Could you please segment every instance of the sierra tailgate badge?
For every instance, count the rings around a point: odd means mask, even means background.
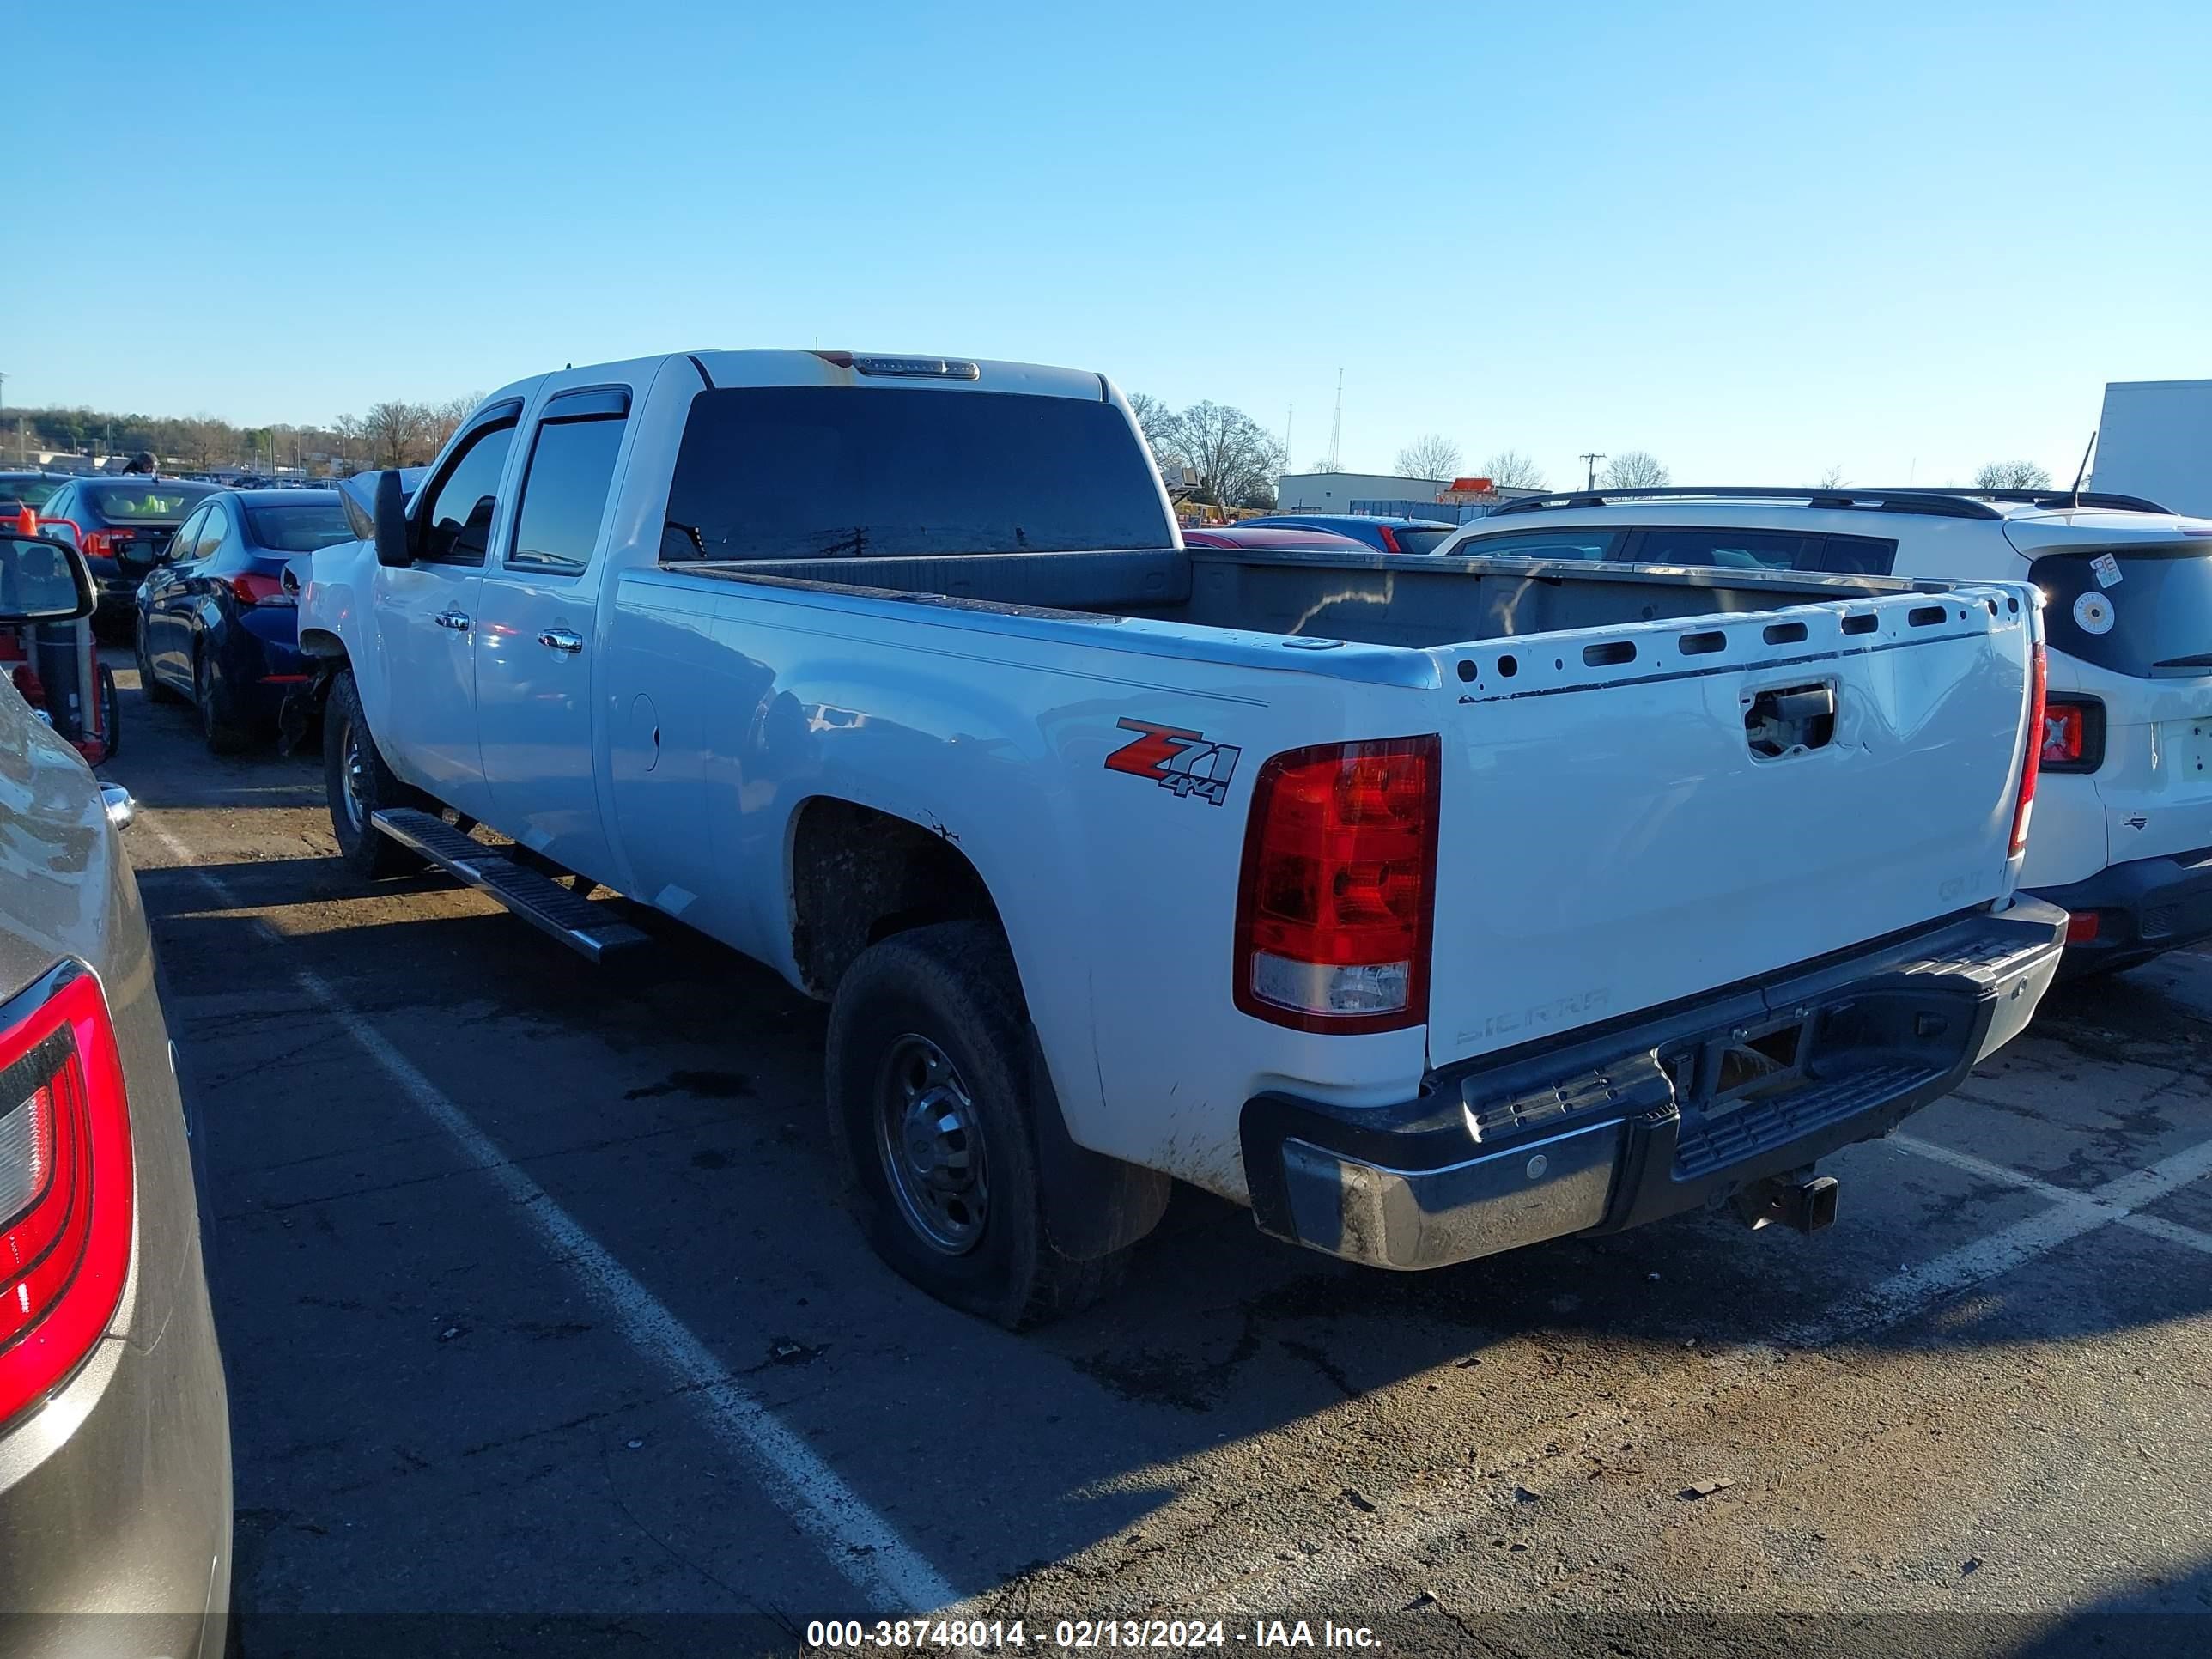
[[[1227,791],[1241,752],[1238,747],[1210,742],[1200,732],[1155,725],[1125,718],[1117,720],[1118,728],[1141,735],[1105,757],[1106,769],[1151,779],[1181,798],[1199,797],[1218,805],[1225,804]]]

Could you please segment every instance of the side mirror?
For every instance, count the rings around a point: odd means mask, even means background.
[[[414,562],[409,543],[405,510],[407,497],[398,472],[387,470],[379,474],[375,484],[374,520],[374,539],[379,565],[402,568]]]
[[[82,555],[64,543],[47,538],[0,537],[0,625],[72,621],[92,614],[97,603],[90,571]]]

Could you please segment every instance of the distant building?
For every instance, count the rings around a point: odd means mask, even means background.
[[[1501,501],[1542,493],[1527,489],[1504,489],[1476,492],[1461,487],[1477,481],[1467,479],[1423,479],[1399,476],[1326,472],[1282,476],[1279,480],[1279,512],[1304,514],[1352,514],[1364,516],[1430,518],[1444,522],[1463,522],[1483,516]]]
[[[1391,475],[1370,475],[1340,472],[1282,475],[1278,483],[1278,513],[1344,514],[1356,510],[1350,504],[1354,499],[1435,501],[1452,482],[1447,479],[1419,479]]]

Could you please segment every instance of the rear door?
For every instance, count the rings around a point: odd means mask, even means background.
[[[190,665],[179,668],[185,633],[177,609],[185,573],[191,562],[198,538],[211,508],[204,505],[190,515],[170,541],[167,558],[148,579],[143,609],[146,652],[151,669],[169,683],[183,683]]]
[[[488,550],[505,527],[510,491],[507,483],[520,404],[515,399],[484,410],[464,430],[416,499],[409,526],[413,562],[404,568],[378,567],[375,578],[376,641],[382,653],[388,708],[375,733],[390,764],[437,799],[473,817],[489,818],[489,806],[478,747],[475,695],[476,619]]]
[[[483,577],[477,631],[476,687],[479,743],[490,804],[486,821],[563,865],[605,880],[612,872],[597,790],[592,693],[600,644],[592,570],[629,429],[632,388],[603,384],[550,392],[542,407],[521,465],[514,524]]]
[[[1431,997],[1430,1056],[1437,1063],[1481,1054],[1762,976],[2007,895],[2014,874],[2008,858],[2021,763],[2034,614],[2025,589],[1994,586],[1501,639],[1436,653],[1448,701]]]

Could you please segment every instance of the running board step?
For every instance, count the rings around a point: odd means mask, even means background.
[[[501,849],[478,842],[434,815],[412,807],[377,810],[371,818],[375,830],[416,852],[467,884],[489,894],[514,913],[596,963],[612,955],[645,945],[650,937],[632,925],[611,918],[605,910],[537,871],[518,864]]]

